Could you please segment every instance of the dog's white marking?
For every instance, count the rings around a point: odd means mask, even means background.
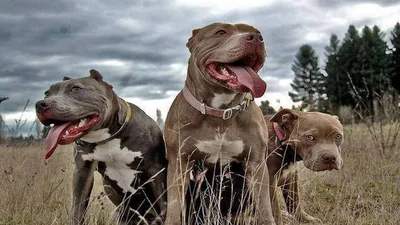
[[[291,172],[292,173],[296,171],[294,170],[297,170],[299,162],[294,162],[296,163],[291,163],[287,168],[282,171],[281,177],[283,178],[287,178]]]
[[[111,136],[109,132],[108,133],[109,129],[107,128],[103,128],[98,130],[92,131],[85,135],[81,138],[80,139],[87,142],[92,143],[93,143],[97,142],[102,141],[110,137]]]
[[[234,161],[233,156],[236,156],[243,152],[244,144],[242,140],[238,140],[230,141],[225,138],[225,133],[221,134],[217,134],[214,140],[210,140],[200,141],[196,144],[197,149],[205,153],[209,154],[207,161],[211,163],[216,163],[219,159],[222,166]]]
[[[211,101],[211,106],[215,108],[218,108],[225,104],[227,104],[231,103],[236,95],[237,94],[229,94],[223,93],[221,94],[214,94],[214,98]]]
[[[84,125],[88,122],[88,119],[86,118],[82,119],[81,119],[78,125],[78,127],[82,127]]]
[[[137,158],[142,158],[142,153],[138,152],[130,151],[127,147],[121,148],[120,144],[121,140],[119,139],[114,139],[106,143],[99,145],[94,149],[93,153],[83,154],[82,157],[85,160],[95,160],[103,162],[106,164],[106,169],[105,174],[111,179],[117,182],[118,186],[125,192],[135,193],[137,190],[130,186],[135,179],[137,174],[141,172],[136,170],[131,169],[127,164],[131,163]]]

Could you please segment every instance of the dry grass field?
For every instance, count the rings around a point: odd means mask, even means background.
[[[400,137],[395,141],[396,145],[391,152],[387,152],[385,157],[381,157],[375,147],[370,134],[363,125],[346,126],[345,140],[343,151],[344,166],[342,170],[330,172],[313,172],[301,168],[301,178],[302,198],[306,211],[310,214],[319,218],[326,224],[344,225],[349,224],[369,224],[396,225],[400,224]],[[0,148],[0,224],[14,225],[33,224],[45,225],[56,224],[67,224],[71,197],[71,183],[73,167],[72,156],[72,151],[69,147],[59,148],[47,164],[43,158],[44,151],[41,145],[21,146],[14,146],[3,144]],[[88,213],[89,224],[96,225],[116,224],[112,216],[114,208],[102,194],[101,180],[96,174],[94,191]]]

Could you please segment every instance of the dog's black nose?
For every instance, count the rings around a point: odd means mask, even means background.
[[[336,163],[336,157],[331,155],[326,155],[322,157],[325,164],[332,164]]]
[[[37,104],[35,105],[36,109],[37,112],[40,113],[44,111],[49,108],[51,104],[47,101],[45,100],[41,100],[35,103]]]
[[[245,40],[248,42],[257,43],[261,43],[263,42],[263,38],[261,34],[259,33],[250,33],[245,36]]]

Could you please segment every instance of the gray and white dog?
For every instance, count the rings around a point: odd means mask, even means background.
[[[45,125],[54,124],[46,139],[46,159],[51,156],[59,144],[62,145],[74,143],[75,169],[73,177],[73,202],[70,224],[85,224],[84,218],[93,185],[93,173],[95,169],[102,175],[105,192],[113,203],[118,206],[118,217],[120,224],[155,224],[162,223],[166,208],[166,165],[165,148],[162,133],[156,122],[135,105],[126,102],[115,94],[111,85],[105,82],[101,74],[95,70],[91,70],[89,77],[74,79],[65,77],[63,82],[56,83],[46,91],[44,100],[38,101],[36,105],[37,118]]]

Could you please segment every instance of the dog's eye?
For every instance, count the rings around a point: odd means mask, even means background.
[[[305,138],[307,141],[313,141],[314,139],[315,138],[311,135],[306,135]]]
[[[48,97],[49,95],[49,91],[47,91],[44,93],[45,97]]]
[[[218,35],[222,35],[226,34],[226,31],[223,30],[219,30],[214,34]]]
[[[79,91],[83,88],[77,86],[73,86],[75,87],[72,87],[70,91],[73,92]]]
[[[341,134],[337,134],[335,138],[337,139],[335,140],[341,140],[342,139],[342,135]]]

